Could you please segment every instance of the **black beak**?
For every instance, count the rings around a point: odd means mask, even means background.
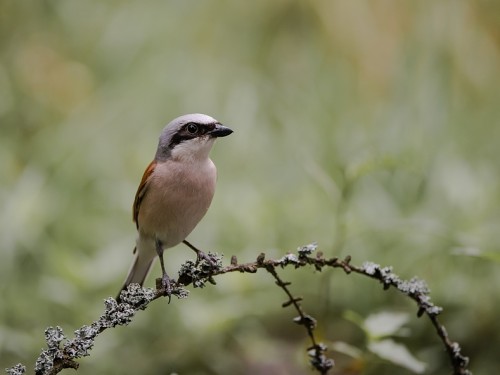
[[[220,124],[216,124],[214,129],[210,131],[210,133],[209,134],[214,137],[224,137],[229,135],[234,132],[233,131],[233,130]]]

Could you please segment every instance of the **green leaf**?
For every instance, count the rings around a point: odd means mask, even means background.
[[[420,361],[413,356],[404,345],[397,343],[390,339],[368,343],[368,348],[371,352],[384,359],[390,362],[405,368],[418,374],[425,372],[426,365],[424,362]]]
[[[378,338],[395,334],[403,325],[407,323],[409,319],[409,315],[406,313],[400,313],[385,311],[379,313],[368,316],[364,321],[363,326],[368,335],[373,338]]]

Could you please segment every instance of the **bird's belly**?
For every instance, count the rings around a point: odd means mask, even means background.
[[[206,213],[212,200],[215,188],[216,176],[215,168],[211,162],[204,170],[190,171],[186,170],[175,173],[175,178],[171,178],[171,174],[159,175],[151,181],[152,185],[147,190],[141,204],[138,220],[140,234],[159,239],[165,248],[172,247],[183,241],[189,235]]]

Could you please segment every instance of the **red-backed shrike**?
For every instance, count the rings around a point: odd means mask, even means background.
[[[162,131],[155,157],[146,169],[138,188],[133,206],[133,219],[136,224],[138,235],[134,252],[135,258],[124,284],[122,290],[132,283],[143,285],[145,279],[156,256],[160,257],[163,284],[168,290],[170,280],[165,270],[163,259],[163,251],[183,242],[199,254],[197,250],[185,240],[206,213],[211,203],[215,189],[217,174],[216,167],[209,157],[209,153],[217,137],[224,137],[234,132],[211,117],[203,114],[189,114],[174,119]]]

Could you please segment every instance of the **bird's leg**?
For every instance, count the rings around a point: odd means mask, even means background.
[[[202,251],[196,248],[196,247],[186,240],[182,242],[186,245],[191,249],[197,254],[197,264],[196,262],[197,266],[201,260],[206,260],[211,267],[215,268],[217,265],[213,258],[212,258],[208,255]]]
[[[168,275],[166,272],[164,264],[163,253],[164,251],[162,242],[158,239],[156,237],[155,242],[156,250],[159,258],[162,271],[162,286],[165,290],[165,292],[168,296],[170,302],[170,298],[172,291],[172,280]]]

